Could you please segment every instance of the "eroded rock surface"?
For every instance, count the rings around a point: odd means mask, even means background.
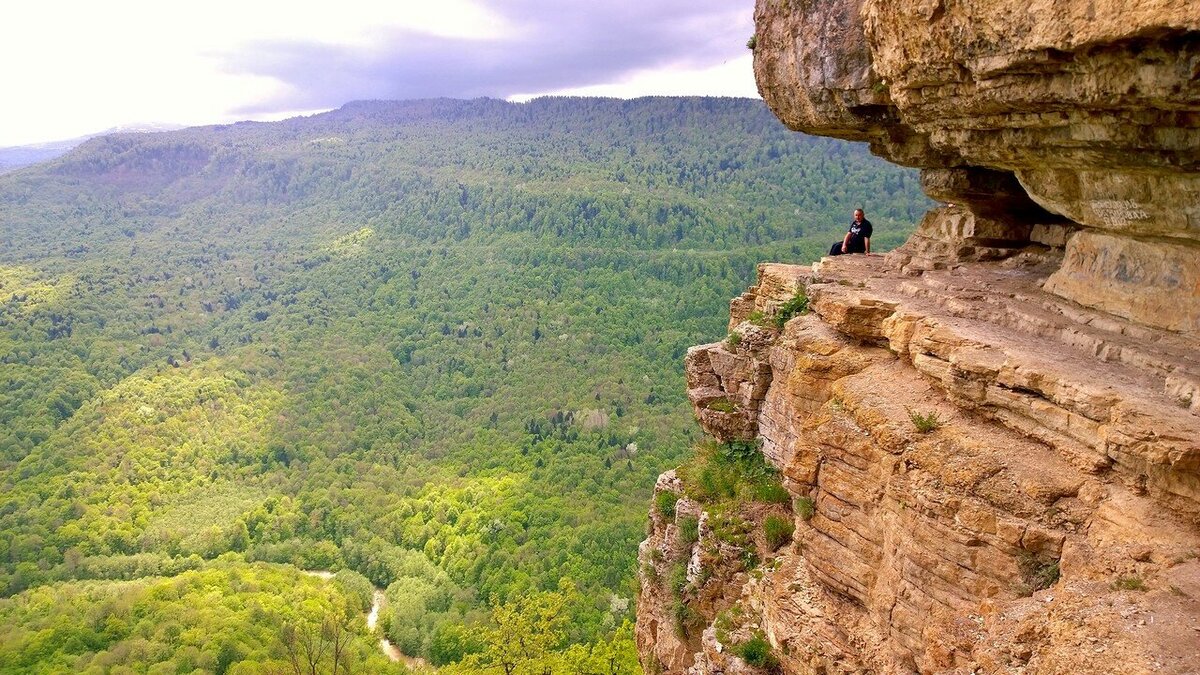
[[[760,93],[783,122],[798,131],[862,141],[890,161],[921,168],[923,189],[945,205],[929,212],[905,246],[884,256],[841,256],[809,266],[760,265],[758,285],[731,302],[730,339],[690,349],[685,360],[689,394],[702,428],[721,442],[757,442],[793,499],[795,531],[791,545],[759,554],[757,569],[729,567],[741,553],[678,540],[679,518],[716,518],[673,476],[658,489],[678,492],[683,509],[671,519],[657,514],[643,549],[639,641],[648,672],[704,674],[779,671],[790,673],[1191,673],[1200,665],[1200,3],[1160,0],[756,0],[755,67]],[[679,595],[646,575],[687,563],[687,583]],[[777,326],[772,320],[802,291],[812,312]],[[771,659],[744,647],[760,633],[769,642]],[[759,513],[751,503],[738,516],[750,523]]]
[[[810,2],[757,1],[755,71],[761,94],[784,123],[797,130],[870,142],[877,153],[893,161],[923,168],[979,167],[1013,173],[1036,202],[1079,223],[1134,234],[1158,234],[1200,241],[1200,117],[1200,4],[1167,0],[990,0],[986,2],[952,2],[948,0],[841,0]]]
[[[1039,288],[1057,268],[1059,253],[1036,250],[1000,260],[909,276],[894,257],[848,255],[811,266],[762,265],[759,284],[734,303],[735,321],[755,311],[767,314],[804,288],[813,312],[790,320],[778,335],[742,320],[733,329],[754,338],[695,347],[687,355],[687,379],[701,425],[716,438],[759,437],[765,457],[782,471],[788,492],[815,505],[810,518],[796,517],[795,542],[758,573],[723,579],[725,604],[706,608],[705,619],[737,604],[765,632],[784,672],[1114,672],[1192,672],[1200,653],[1200,415],[1180,382],[1200,383],[1200,353],[1190,338],[1077,306]],[[664,672],[739,672],[710,630],[694,629],[689,637],[665,642],[674,660],[644,656]],[[658,516],[641,558],[650,566],[649,542],[660,548],[658,562],[691,558],[693,550],[669,551],[673,524]],[[644,595],[638,613],[670,622],[663,599]],[[706,415],[706,401],[734,401],[737,413]],[[658,487],[684,492],[678,482]],[[915,418],[934,420],[924,431]]]
[[[798,131],[871,142],[873,151],[889,160],[923,169],[923,185],[932,198],[965,207],[992,231],[1002,231],[992,248],[1012,248],[1030,239],[1032,225],[1066,225],[1114,236],[1077,241],[1067,259],[1072,268],[1048,289],[1081,304],[1111,311],[1124,304],[1133,308],[1115,313],[1172,330],[1199,331],[1200,287],[1191,280],[1200,275],[1200,3],[1171,0],[989,0],[981,3],[940,0],[837,0],[814,2],[757,1],[755,71],[762,96],[785,124]],[[1165,287],[1169,296],[1159,304],[1184,307],[1183,316],[1167,319],[1145,296]],[[1169,268],[1147,271],[1141,268],[1158,254],[1170,258]]]

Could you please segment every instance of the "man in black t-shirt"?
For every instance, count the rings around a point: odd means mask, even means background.
[[[872,234],[872,224],[866,219],[863,209],[855,209],[854,218],[846,234],[841,242],[836,243],[831,247],[829,255],[840,255],[846,253],[870,253],[870,238]]]

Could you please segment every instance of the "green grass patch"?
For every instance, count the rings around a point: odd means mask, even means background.
[[[750,639],[734,648],[734,652],[749,665],[771,671],[777,671],[779,667],[778,659],[773,654],[770,644],[766,639],[764,634],[761,630],[756,632]]]
[[[808,497],[802,497],[796,499],[793,504],[795,513],[804,521],[810,520],[815,514],[815,504],[814,500]]]
[[[686,564],[679,562],[672,565],[668,579],[670,591],[676,597],[680,597],[683,593],[684,589],[687,585],[687,575]]]
[[[771,319],[761,311],[758,310],[754,310],[747,316],[746,321],[763,328],[767,328],[771,327],[772,323]]]
[[[687,494],[701,503],[712,505],[729,502],[741,503],[754,501],[770,503],[786,503],[787,493],[782,486],[777,469],[767,463],[760,450],[758,442],[736,441],[725,443],[706,441],[699,444],[694,458],[679,468],[677,473],[682,481]]]
[[[709,403],[706,407],[710,410],[730,414],[738,413],[738,406],[726,398],[720,398]]]
[[[764,532],[768,546],[772,551],[776,550],[786,543],[791,541],[794,532],[795,526],[794,522],[791,518],[787,518],[775,515],[771,515],[766,518],[763,525]]]
[[[699,537],[699,523],[697,518],[689,516],[685,516],[680,518],[678,522],[680,542],[684,545],[689,547],[698,541]]]
[[[754,501],[773,504],[787,504],[791,499],[791,495],[783,486],[781,482],[776,481],[774,482],[765,482],[755,485],[752,491]]]
[[[1129,576],[1120,576],[1113,584],[1113,588],[1119,590],[1144,591],[1148,590],[1148,588],[1140,576],[1131,575]]]
[[[676,505],[680,497],[678,494],[668,491],[665,491],[655,494],[655,505],[659,513],[666,518],[674,518],[676,511]]]

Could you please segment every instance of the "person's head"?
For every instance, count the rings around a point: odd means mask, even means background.
[[[853,216],[855,221],[862,221],[865,216],[864,210],[860,208],[853,211]]]

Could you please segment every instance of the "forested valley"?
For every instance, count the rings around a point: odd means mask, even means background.
[[[863,206],[875,226],[875,251],[901,243],[928,206],[915,173],[877,160],[862,146],[789,132],[756,100],[700,98],[595,99],[550,98],[519,104],[486,99],[353,103],[328,113],[284,121],[98,137],[57,160],[0,177],[0,672],[333,672],[403,672],[375,644],[382,634],[407,655],[453,670],[501,672],[515,631],[557,672],[635,672],[631,630],[636,558],[655,477],[684,458],[699,439],[684,392],[681,362],[688,346],[724,338],[728,301],[751,283],[759,261],[812,262],[842,235],[853,208]],[[375,588],[384,589],[377,634],[365,627]]]

